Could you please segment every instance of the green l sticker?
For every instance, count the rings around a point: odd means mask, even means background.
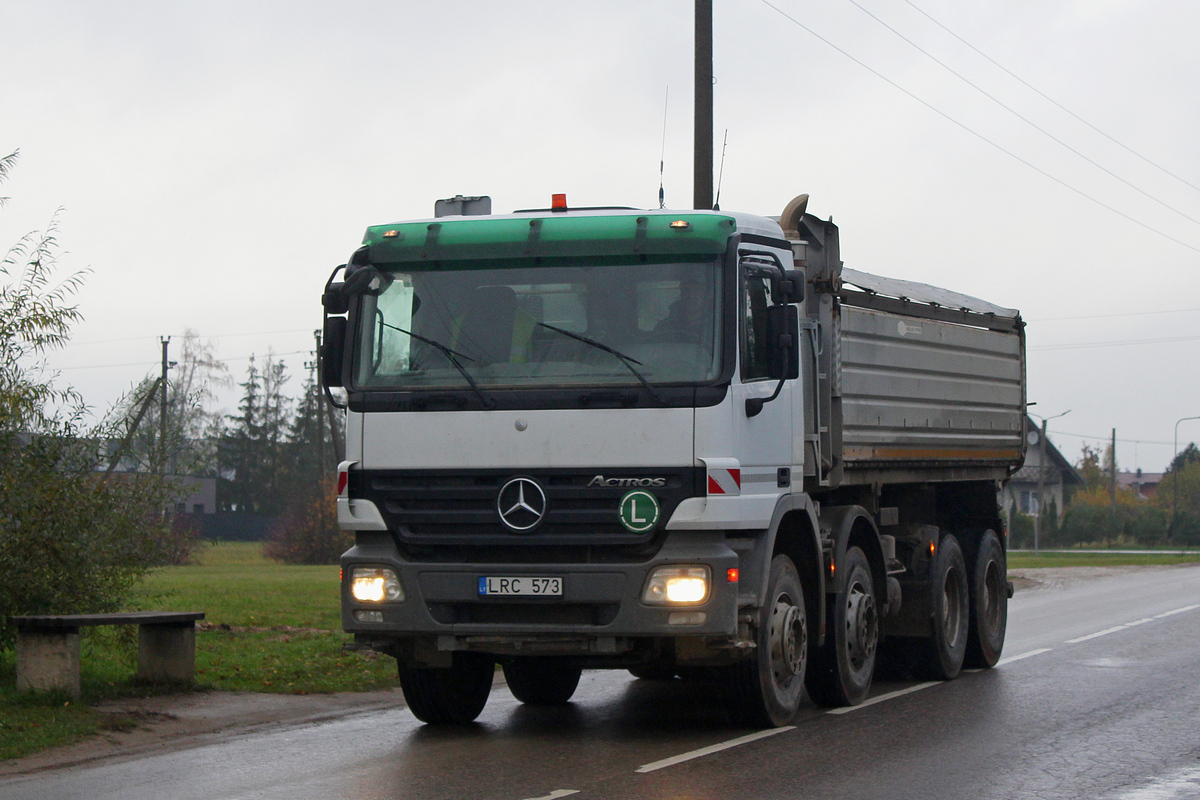
[[[641,533],[652,529],[656,524],[660,514],[660,508],[657,499],[649,492],[638,490],[627,492],[620,502],[619,509],[619,515],[622,525],[632,532]]]

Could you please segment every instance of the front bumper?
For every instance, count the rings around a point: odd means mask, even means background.
[[[737,630],[738,583],[728,581],[728,570],[738,567],[738,555],[725,543],[723,533],[710,531],[672,532],[654,558],[642,563],[446,563],[412,562],[401,558],[389,536],[359,536],[359,543],[342,557],[343,575],[348,577],[353,565],[381,565],[395,570],[405,591],[405,600],[392,603],[362,603],[351,598],[345,579],[342,588],[343,627],[363,642],[385,644],[410,638],[434,642],[438,650],[472,649],[499,652],[572,652],[613,653],[630,649],[635,638],[734,636]],[[661,606],[645,604],[641,598],[648,574],[663,565],[707,565],[713,579],[708,598],[701,604]],[[563,595],[555,597],[495,597],[479,595],[479,578],[491,576],[561,577]],[[355,611],[376,611],[380,621],[364,622],[356,618]]]

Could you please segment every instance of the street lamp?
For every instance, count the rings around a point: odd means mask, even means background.
[[[1046,466],[1046,447],[1047,425],[1049,420],[1061,417],[1072,412],[1068,410],[1059,414],[1050,417],[1046,417],[1028,412],[1031,416],[1039,417],[1042,421],[1040,436],[1038,441],[1039,445],[1039,457],[1037,503],[1037,510],[1034,516],[1034,551],[1039,550],[1040,522],[1043,504],[1043,497]]]
[[[1174,530],[1176,518],[1176,512],[1179,476],[1178,471],[1175,471],[1172,477],[1173,493],[1171,517],[1168,530],[1168,539],[1173,541]],[[1181,422],[1191,420],[1200,420],[1200,416],[1192,416],[1179,419],[1175,424],[1174,431],[1173,454],[1173,459],[1171,465],[1172,469],[1178,456],[1178,427]]]

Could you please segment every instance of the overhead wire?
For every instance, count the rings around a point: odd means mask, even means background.
[[[910,0],[903,1],[956,39],[1002,71],[1041,97],[1081,123],[1141,160],[1194,190],[1200,191],[1200,187],[1152,160],[1117,139],[1065,106],[1010,70],[935,18]]]
[[[767,6],[817,39],[904,94],[968,133],[1055,183],[1130,222],[1192,251],[1200,253],[1200,248],[1174,237],[1115,208],[1092,196],[1039,167],[966,125],[881,73],[790,15],[768,0],[760,0]]]
[[[1036,123],[951,67],[863,6],[856,0],[847,0],[853,5],[876,22],[966,84],[1020,120],[1091,165],[1152,201],[1194,223],[1200,226],[1200,221],[1148,192],[1104,166]]]

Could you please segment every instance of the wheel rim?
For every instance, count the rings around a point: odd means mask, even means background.
[[[962,633],[962,607],[963,599],[958,571],[953,568],[947,571],[943,588],[942,607],[942,626],[947,647],[952,650],[957,644]]]
[[[856,582],[847,591],[846,612],[846,647],[848,659],[854,671],[860,670],[874,655],[877,637],[877,618],[873,596],[863,588],[862,583]]]
[[[771,671],[776,685],[784,689],[804,672],[808,646],[806,621],[802,609],[792,604],[790,598],[785,595],[779,595],[772,609],[769,631]]]

